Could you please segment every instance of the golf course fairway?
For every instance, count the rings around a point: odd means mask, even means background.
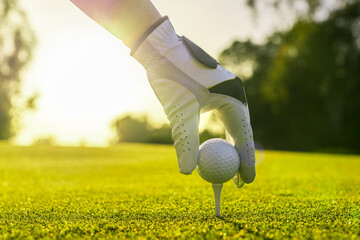
[[[0,143],[0,239],[94,239],[221,239],[360,239],[360,156],[352,155],[268,151],[257,153],[259,161],[257,168],[257,176],[254,182],[238,190],[231,180],[223,185],[221,203],[221,219],[214,216],[214,201],[211,185],[200,178],[196,171],[190,176],[179,174],[174,147],[169,145],[123,144],[106,148],[80,148],[41,146],[21,147]]]

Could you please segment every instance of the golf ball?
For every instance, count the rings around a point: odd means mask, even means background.
[[[219,138],[214,138],[206,141],[200,145],[197,170],[200,176],[205,180],[211,183],[215,184],[219,184],[224,183],[228,181],[233,178],[239,169],[240,165],[240,159],[237,150],[227,141],[223,139]]]

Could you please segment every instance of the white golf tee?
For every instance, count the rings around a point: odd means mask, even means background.
[[[220,217],[220,203],[221,189],[222,191],[223,184],[212,184],[213,192],[214,190],[215,202],[215,215],[216,217]]]

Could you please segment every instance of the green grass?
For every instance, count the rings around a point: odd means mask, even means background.
[[[138,238],[143,239],[152,238],[241,239],[360,239],[360,156],[317,154],[266,151],[264,161],[258,166],[256,181],[237,191],[232,182],[225,183],[222,193],[222,218],[214,218],[213,197],[211,185],[202,180],[196,172],[190,176],[179,175],[173,146],[129,144],[108,148],[17,147],[0,143],[0,239],[65,238],[69,239],[78,238]]]

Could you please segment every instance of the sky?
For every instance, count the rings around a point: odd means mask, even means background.
[[[111,128],[111,123],[116,117],[129,112],[138,114],[145,112],[149,113],[156,123],[167,123],[166,117],[147,80],[145,69],[129,55],[130,51],[122,42],[85,15],[68,0],[19,0],[19,4],[27,14],[30,24],[37,38],[37,42],[32,62],[28,65],[23,74],[23,92],[26,97],[34,93],[40,93],[36,111],[24,115],[21,122],[22,128],[14,142],[21,145],[31,144],[35,139],[49,136],[53,136],[59,145],[74,145],[105,146],[115,137],[114,132]],[[221,51],[231,44],[234,39],[244,40],[249,38],[260,42],[276,28],[285,28],[290,21],[269,9],[265,8],[261,11],[260,18],[255,22],[252,14],[242,1],[238,0],[184,0],[180,1],[168,0],[153,0],[154,4],[162,15],[168,15],[178,35],[185,35],[203,48],[210,54],[217,57]]]

